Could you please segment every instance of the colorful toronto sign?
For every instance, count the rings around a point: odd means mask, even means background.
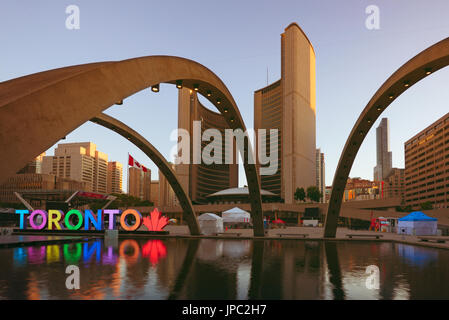
[[[116,209],[111,209],[97,210],[96,214],[91,210],[84,210],[84,216],[80,210],[72,209],[65,214],[60,210],[35,210],[31,212],[28,210],[16,210],[15,213],[20,215],[20,229],[27,229],[28,225],[33,229],[37,230],[41,230],[45,228],[49,230],[77,230],[81,229],[88,230],[105,230],[105,222],[107,222],[107,229],[110,230],[116,229],[116,220],[119,216],[119,223],[122,229],[126,231],[134,231],[139,229],[143,223],[149,231],[161,231],[168,223],[168,218],[164,216],[156,209],[151,212],[149,217],[142,217],[141,213],[134,209],[127,209],[123,211]]]

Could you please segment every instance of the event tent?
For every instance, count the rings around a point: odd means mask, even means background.
[[[415,211],[404,217],[398,219],[398,234],[419,235],[437,235],[437,219],[435,218],[429,217],[422,212],[418,211]]]
[[[204,235],[207,235],[219,233],[223,232],[223,219],[217,215],[213,213],[204,213],[198,217],[198,219],[201,231]]]
[[[251,219],[250,213],[243,210],[237,207],[235,207],[231,209],[223,212],[222,214],[223,222],[226,223],[248,223],[252,220]]]

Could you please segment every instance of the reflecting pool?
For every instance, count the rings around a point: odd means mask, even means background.
[[[161,240],[139,240],[127,239],[112,243],[95,240],[89,242],[6,249],[0,249],[0,299],[449,299],[449,251],[387,242],[342,241],[334,242],[286,240],[225,240],[205,239],[197,240],[172,238]],[[67,265],[77,265],[80,271],[80,290],[70,290],[66,288],[66,269]]]

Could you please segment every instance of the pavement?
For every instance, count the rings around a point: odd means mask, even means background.
[[[265,238],[254,237],[252,229],[229,229],[219,236],[212,235],[190,236],[187,225],[169,225],[164,230],[169,231],[169,235],[160,236],[158,235],[139,235],[139,237],[146,237],[169,238],[175,237],[186,238],[203,238],[226,239],[282,239],[305,240],[311,239],[316,240],[343,241],[389,241],[420,246],[447,249],[449,249],[449,237],[441,237],[447,239],[447,243],[427,242],[420,241],[417,236],[407,235],[401,235],[392,233],[361,230],[352,230],[345,228],[338,228],[337,233],[335,238],[323,238],[324,228],[320,227],[297,227],[295,226],[283,228],[268,229]],[[42,245],[62,243],[86,241],[93,238],[84,236],[57,236],[35,235],[6,235],[0,236],[0,248],[37,245]],[[358,237],[348,238],[347,235],[365,235],[370,237]],[[307,238],[302,237],[303,233],[307,235]],[[381,236],[378,240],[374,236]],[[239,235],[234,233],[240,233]]]
[[[293,239],[297,240],[312,239],[321,240],[344,241],[390,241],[427,247],[449,249],[449,237],[439,237],[447,239],[447,243],[427,242],[420,241],[417,236],[409,235],[402,235],[394,233],[369,231],[365,230],[351,230],[347,228],[338,228],[335,239],[323,239],[324,228],[320,227],[293,227],[269,229],[265,237],[268,239]],[[252,229],[227,229],[220,238],[254,238]],[[164,230],[170,231],[170,236],[189,236],[189,230],[187,226],[168,225]],[[369,235],[374,237],[354,237],[351,239],[346,236],[348,234]],[[292,235],[284,236],[279,234],[308,234],[307,238]],[[239,237],[231,235],[236,232],[242,233]],[[375,239],[376,234],[382,237],[379,239]],[[230,233],[230,235],[226,237],[226,233]]]

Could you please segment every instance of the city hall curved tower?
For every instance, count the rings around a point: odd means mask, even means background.
[[[194,147],[194,122],[200,123],[199,132],[202,136],[206,129],[215,129],[219,131],[222,137],[225,137],[225,129],[229,128],[224,118],[221,114],[212,111],[201,104],[195,91],[183,88],[178,92],[178,128],[188,130],[190,137],[190,164],[185,164],[181,163],[176,165],[176,173],[180,182],[188,193],[191,199],[194,204],[204,204],[208,202],[206,196],[228,188],[234,188],[238,186],[238,163],[226,164],[226,150],[229,150],[231,154],[229,155],[232,159],[236,159],[236,149],[235,144],[227,147],[227,141],[223,138],[220,157],[222,160],[222,164],[205,164],[202,160],[200,164],[195,164],[193,159]],[[201,151],[210,141],[201,141]]]
[[[278,144],[278,170],[274,175],[261,175],[261,188],[279,195],[287,203],[295,203],[294,196],[296,188],[305,188],[316,185],[316,166],[315,162],[316,144],[316,89],[315,54],[312,44],[303,31],[296,23],[291,23],[281,35],[281,79],[254,92],[254,129],[279,129]],[[268,139],[266,149],[268,153],[270,141]],[[261,148],[258,141],[255,148]]]

